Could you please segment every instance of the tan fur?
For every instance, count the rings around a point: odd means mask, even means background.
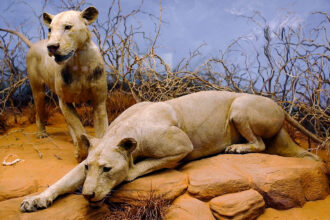
[[[134,105],[121,114],[110,126],[102,139],[93,140],[92,147],[86,160],[53,185],[39,195],[27,198],[21,204],[21,211],[34,211],[38,208],[47,208],[57,196],[74,191],[76,187],[83,184],[83,195],[93,206],[101,203],[109,192],[124,180],[131,181],[138,177],[160,169],[174,167],[181,161],[188,161],[224,152],[233,153],[264,152],[266,147],[264,139],[267,143],[267,152],[287,156],[293,156],[319,160],[319,158],[296,145],[283,128],[285,117],[284,111],[274,102],[267,98],[254,95],[225,92],[207,91],[209,92],[200,92],[164,102],[153,103],[145,102]],[[241,143],[241,137],[245,137],[246,143]],[[136,163],[141,157],[145,159]]]
[[[104,69],[104,63],[101,55],[97,47],[91,40],[91,34],[88,27],[98,16],[98,12],[95,7],[90,7],[81,12],[75,11],[66,11],[54,16],[47,13],[43,14],[44,21],[51,31],[48,36],[48,39],[33,44],[18,32],[2,29],[1,30],[16,34],[18,36],[31,47],[27,55],[26,61],[29,78],[36,107],[36,121],[39,139],[47,136],[45,125],[46,118],[44,102],[45,97],[44,88],[45,84],[58,95],[60,107],[67,123],[76,148],[75,155],[78,161],[82,161],[88,155],[88,143],[81,138],[86,133],[74,107],[74,103],[80,103],[90,101],[94,109],[94,125],[96,137],[102,137],[108,124],[105,101],[107,92],[106,75]],[[53,46],[59,47],[55,50],[50,48]]]

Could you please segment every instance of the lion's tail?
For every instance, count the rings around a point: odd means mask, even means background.
[[[0,28],[0,31],[2,31],[10,33],[15,35],[22,39],[25,44],[27,44],[27,45],[29,48],[34,44],[22,34],[16,31],[7,29]]]
[[[285,119],[292,125],[298,129],[304,134],[316,142],[320,144],[322,144],[324,141],[309,131],[300,124],[287,113],[285,112],[284,111],[285,115]]]

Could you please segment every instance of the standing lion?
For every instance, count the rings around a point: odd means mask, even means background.
[[[46,84],[50,89],[56,93],[59,99],[59,105],[66,121],[75,146],[76,146],[75,154],[76,160],[81,161],[88,156],[88,141],[86,138],[86,132],[82,124],[74,107],[75,103],[91,102],[94,112],[94,125],[96,137],[102,137],[108,124],[106,108],[107,83],[103,59],[97,47],[91,38],[91,33],[88,26],[96,20],[98,16],[98,10],[94,7],[89,7],[81,12],[77,11],[67,11],[54,15],[43,13],[43,19],[49,30],[48,39],[40,41],[34,44],[29,41],[25,36],[15,31],[0,29],[17,35],[30,47],[27,56],[26,61],[28,73],[36,108],[36,120],[38,137],[42,138],[47,136],[45,125],[46,118],[45,105],[45,95],[44,88]]]

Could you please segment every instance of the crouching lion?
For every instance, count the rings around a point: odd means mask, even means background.
[[[103,59],[96,45],[91,39],[91,35],[88,26],[96,20],[98,16],[97,8],[89,7],[81,12],[77,11],[66,11],[56,15],[55,16],[47,13],[43,13],[43,19],[49,30],[48,39],[40,41],[34,44],[29,41],[26,37],[16,31],[1,29],[0,30],[9,32],[15,34],[21,38],[30,48],[26,58],[27,69],[36,108],[36,120],[38,137],[42,138],[47,136],[45,127],[46,115],[44,103],[45,99],[44,86],[47,85],[50,89],[56,93],[59,99],[59,105],[67,123],[74,143],[76,147],[75,155],[78,161],[81,161],[87,157],[88,149],[86,141],[81,139],[81,136],[86,134],[85,130],[74,107],[74,103],[78,104],[84,102],[91,101],[94,112],[94,125],[96,137],[102,137],[108,125],[108,121],[106,107],[107,85]]]
[[[181,161],[188,161],[223,152],[232,153],[266,152],[274,154],[307,158],[314,160],[320,160],[317,156],[301,148],[293,142],[283,127],[283,123],[286,119],[316,141],[321,141],[302,127],[282,110],[277,104],[270,99],[255,95],[213,91],[207,91],[192,94],[164,102],[153,103],[145,102],[134,105],[125,111],[111,123],[103,139],[91,139],[90,146],[91,150],[86,160],[82,162],[66,175],[39,195],[28,197],[21,203],[21,211],[27,212],[50,206],[55,198],[62,194],[72,192],[83,185],[83,196],[94,206],[100,205],[111,190],[117,185],[124,181],[131,181],[138,177],[163,168],[173,168]],[[84,135],[82,139],[88,140]]]

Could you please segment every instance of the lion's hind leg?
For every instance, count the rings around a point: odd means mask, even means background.
[[[261,152],[265,150],[265,145],[261,137],[255,135],[249,125],[247,121],[240,123],[235,123],[236,128],[243,137],[247,140],[247,144],[234,144],[227,147],[226,146],[225,152],[228,153],[246,153],[257,152]]]
[[[253,124],[250,124],[256,122],[250,114],[253,114],[253,109],[251,109],[250,100],[246,99],[246,97],[240,97],[233,102],[231,107],[230,114],[230,120],[234,125],[236,129],[242,137],[244,137],[247,143],[235,144],[226,147],[225,152],[228,153],[242,153],[261,152],[265,150],[265,145],[261,137],[254,132],[253,128]]]
[[[234,100],[231,106],[229,114],[229,120],[235,127],[242,137],[246,139],[247,143],[241,144],[236,144],[229,146],[225,149],[225,152],[230,153],[243,153],[262,152],[265,150],[265,146],[263,138],[271,137],[278,133],[282,126],[284,119],[284,115],[282,110],[276,103],[269,99],[264,97],[251,95],[242,95]]]
[[[44,83],[37,67],[38,65],[38,61],[33,55],[32,57],[30,53],[28,53],[27,58],[27,68],[28,76],[30,81],[36,112],[37,137],[40,138],[44,138],[48,136],[45,126],[47,119],[47,113],[45,107],[45,85]]]
[[[312,160],[321,161],[321,159],[316,155],[315,155],[300,147],[294,142],[284,128],[283,127],[275,137],[268,140],[267,141],[267,148],[266,152],[270,154],[276,154],[281,156],[290,157],[294,157],[312,159]]]
[[[44,84],[37,82],[32,81],[34,80],[30,80],[31,87],[35,105],[36,111],[36,117],[37,133],[37,137],[40,138],[44,138],[48,136],[45,125],[47,120],[47,115],[45,107],[45,88]]]

